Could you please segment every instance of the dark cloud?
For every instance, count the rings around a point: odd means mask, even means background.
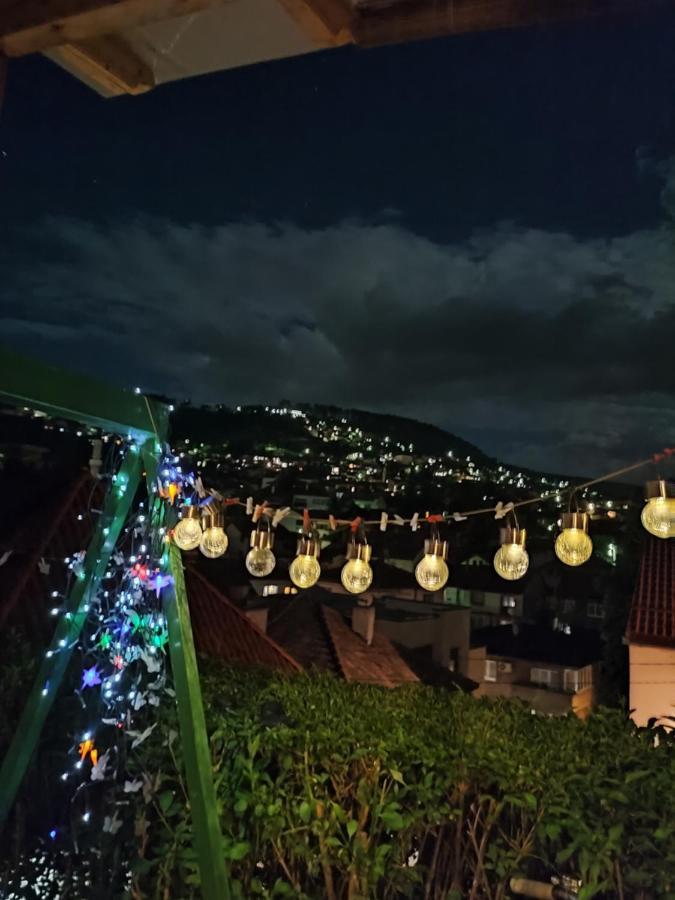
[[[4,288],[0,326],[3,338],[24,349],[119,381],[206,402],[246,403],[291,398],[398,412],[438,423],[513,462],[561,471],[596,471],[675,441],[675,367],[671,361],[675,328],[675,237],[669,226],[612,238],[580,240],[569,234],[501,224],[462,243],[440,245],[409,230],[389,217],[377,223],[349,222],[313,231],[288,224],[229,223],[215,228],[154,220],[98,225],[53,217],[22,235],[21,252],[34,245],[34,263],[17,267]]]

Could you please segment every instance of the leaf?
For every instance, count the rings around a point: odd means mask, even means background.
[[[401,772],[395,769],[391,769],[390,774],[393,780],[403,785],[405,783]]]
[[[347,832],[351,840],[359,827],[355,819],[350,819],[347,823]]]
[[[158,800],[160,808],[165,814],[173,802],[174,795],[173,791],[169,790],[160,793]]]
[[[401,814],[394,810],[385,810],[382,814],[381,819],[385,827],[390,831],[397,831],[404,828],[404,820]]]
[[[251,844],[245,841],[243,842],[239,842],[234,844],[228,849],[226,854],[228,858],[234,861],[240,861],[251,851]]]

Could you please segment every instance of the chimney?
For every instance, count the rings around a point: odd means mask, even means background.
[[[92,455],[89,461],[89,467],[92,477],[98,478],[102,465],[102,441],[99,439],[95,439],[91,441],[92,451]]]
[[[359,605],[352,608],[352,630],[363,639],[369,647],[373,641],[375,626],[375,606],[363,606]]]

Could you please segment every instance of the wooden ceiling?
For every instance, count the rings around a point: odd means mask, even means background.
[[[202,73],[349,44],[372,46],[476,31],[551,24],[588,18],[642,15],[671,7],[673,0],[0,0],[0,54],[12,57],[44,52],[104,96],[141,93],[163,82]],[[0,92],[2,88],[2,67],[0,63]]]

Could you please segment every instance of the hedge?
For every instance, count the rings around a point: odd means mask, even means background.
[[[289,678],[204,665],[203,685],[226,858],[237,898],[401,898],[493,900],[508,897],[508,877],[520,873],[548,880],[553,873],[582,879],[580,897],[675,898],[675,742],[664,730],[636,729],[621,710],[602,709],[583,723],[575,717],[540,717],[519,701],[489,701],[418,685],[392,690],[346,683],[321,674]],[[135,829],[138,857],[134,865],[133,896],[185,900],[198,896],[199,875],[191,845],[191,826],[173,712],[165,712],[166,721],[140,749],[146,774],[144,803],[140,798]]]

